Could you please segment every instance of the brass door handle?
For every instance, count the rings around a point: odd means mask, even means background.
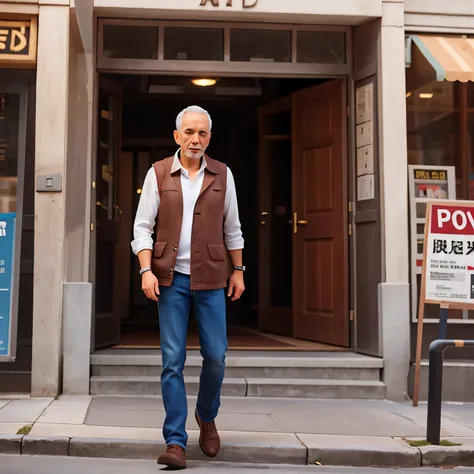
[[[308,220],[298,220],[298,217],[297,212],[294,212],[293,217],[293,233],[296,234],[297,234],[298,230],[298,225],[308,225]]]

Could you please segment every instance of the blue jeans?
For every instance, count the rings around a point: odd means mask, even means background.
[[[188,438],[185,427],[188,411],[183,372],[186,356],[186,345],[188,325],[191,302],[193,302],[199,330],[199,337],[203,362],[200,379],[200,387],[197,402],[197,410],[202,421],[211,422],[216,418],[220,404],[220,395],[225,369],[225,354],[227,349],[226,306],[224,289],[191,291],[190,286],[190,276],[175,272],[172,285],[168,287],[160,287],[159,303],[160,340],[163,362],[163,370],[161,376],[161,389],[166,414],[163,430],[166,445],[177,444],[185,449]]]

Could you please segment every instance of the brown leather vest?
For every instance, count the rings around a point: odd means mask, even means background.
[[[224,210],[227,176],[227,165],[212,159],[206,155],[207,166],[205,170],[201,191],[195,205],[191,241],[191,290],[217,289],[225,287],[230,276],[232,268],[227,249],[224,242],[223,226],[224,222]],[[174,160],[173,156],[154,163],[160,197],[160,204],[155,226],[155,241],[152,258],[152,269],[159,282],[159,286],[170,286],[173,279],[174,269],[180,238],[183,213],[183,199],[181,181],[181,169],[171,175],[171,169]]]

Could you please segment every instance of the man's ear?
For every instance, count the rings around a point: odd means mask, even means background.
[[[179,134],[177,130],[176,129],[173,133],[174,139],[177,145],[180,145],[179,140]]]

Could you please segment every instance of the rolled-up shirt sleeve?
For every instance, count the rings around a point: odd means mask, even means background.
[[[224,235],[226,246],[228,250],[238,250],[244,248],[244,240],[242,235],[240,219],[239,218],[238,204],[235,183],[233,175],[229,167],[227,170],[227,181],[224,210]]]
[[[136,255],[142,250],[148,249],[153,250],[153,241],[152,236],[153,234],[160,202],[155,171],[152,166],[146,176],[143,185],[140,197],[134,224],[134,239],[131,243],[132,251]]]

